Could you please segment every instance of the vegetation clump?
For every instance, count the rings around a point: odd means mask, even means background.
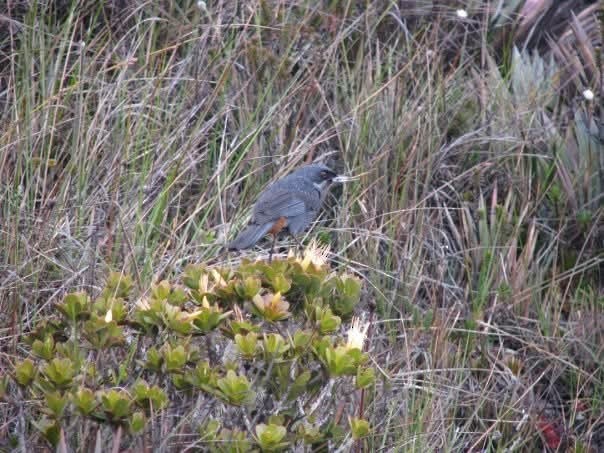
[[[191,443],[209,451],[234,452],[257,450],[268,451],[303,445],[325,448],[369,435],[369,422],[357,417],[361,398],[371,399],[363,390],[374,387],[376,372],[364,350],[367,324],[351,316],[360,299],[361,281],[350,274],[333,272],[321,257],[320,249],[311,245],[300,258],[293,256],[268,263],[245,261],[236,269],[189,265],[178,282],[160,281],[136,297],[131,276],[111,273],[100,295],[93,300],[87,292],[68,293],[56,307],[55,314],[39,323],[26,339],[30,353],[13,365],[10,384],[3,395],[15,405],[30,401],[27,411],[41,436],[51,445],[76,448],[89,439],[82,430],[74,437],[64,434],[74,423],[93,432],[108,427],[114,430],[114,443],[125,434],[144,444],[161,435],[161,428],[169,416]],[[177,417],[195,406],[198,413],[176,423]],[[335,412],[336,405],[350,417],[350,423]]]

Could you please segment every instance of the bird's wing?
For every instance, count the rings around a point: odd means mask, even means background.
[[[318,211],[313,209],[314,210],[308,210],[302,215],[294,217],[288,219],[288,229],[291,234],[295,236],[301,233],[309,227],[318,215]]]
[[[255,206],[253,211],[252,222],[256,224],[262,224],[276,221],[282,217],[290,218],[302,215],[306,212],[304,194],[274,187],[268,190],[260,197]]]

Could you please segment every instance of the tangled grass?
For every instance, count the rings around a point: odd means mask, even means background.
[[[249,206],[264,185],[304,162],[320,158],[358,179],[336,191],[306,241],[313,237],[331,245],[330,264],[363,279],[362,311],[376,310],[366,350],[380,373],[379,395],[364,412],[372,428],[363,445],[371,451],[549,450],[596,451],[604,449],[603,394],[604,132],[602,114],[602,11],[597,2],[441,2],[424,0],[391,2],[166,1],[61,1],[11,2],[0,16],[0,266],[0,374],[5,376],[24,355],[23,339],[68,291],[99,293],[110,270],[132,275],[135,288],[143,293],[153,283],[179,274],[191,261],[236,268],[242,257],[220,253],[223,245],[245,221]],[[43,441],[27,417],[27,406],[5,397],[0,404],[0,438],[11,439],[21,448]],[[176,428],[168,423],[160,429],[163,449],[182,449]],[[264,248],[247,253],[247,257],[265,257]],[[281,254],[293,244],[283,241]]]

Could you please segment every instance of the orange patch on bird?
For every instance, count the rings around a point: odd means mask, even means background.
[[[276,221],[273,226],[269,231],[268,233],[273,234],[271,235],[276,235],[282,231],[287,225],[287,218],[283,216],[276,220]]]

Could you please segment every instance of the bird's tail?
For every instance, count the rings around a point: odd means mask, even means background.
[[[264,236],[270,231],[273,225],[270,222],[269,224],[257,225],[252,224],[247,226],[233,241],[228,244],[227,249],[230,250],[240,250],[249,248],[253,246]]]

